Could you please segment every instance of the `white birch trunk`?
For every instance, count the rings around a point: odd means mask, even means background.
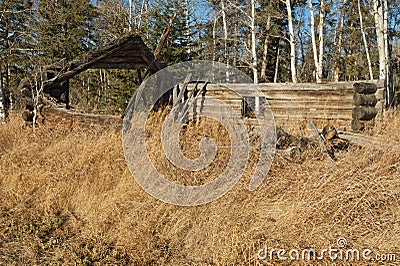
[[[340,68],[342,48],[343,28],[344,28],[345,8],[347,1],[348,0],[343,0],[341,11],[341,16],[340,21],[338,38],[337,47],[336,60],[335,65],[334,76],[334,80],[335,82],[339,82],[340,74]]]
[[[222,11],[221,9],[222,14],[223,26],[224,38],[223,36],[224,44],[224,57],[226,61],[227,70],[226,75],[227,82],[229,82],[229,63],[228,46],[227,42],[228,38],[228,33],[226,15],[226,10],[225,1],[223,0],[221,1],[221,5]]]
[[[360,0],[358,0],[358,9],[360,22],[360,26],[363,39],[363,41],[365,49],[368,65],[370,81],[374,79],[373,74],[371,61],[369,52],[369,48],[368,45],[364,28],[362,12],[361,11],[361,7]]]
[[[318,27],[319,41],[319,46],[318,65],[318,69],[317,73],[318,77],[318,81],[316,82],[321,82],[321,81],[323,77],[323,65],[324,45],[324,27],[325,7],[325,0],[321,0],[320,3],[319,23]]]
[[[251,33],[251,48],[252,60],[253,80],[256,85],[258,82],[257,62],[256,44],[255,21],[255,0],[251,0],[251,23],[250,27]]]
[[[213,40],[213,51],[212,55],[213,61],[216,61],[217,48],[216,45],[216,30],[217,16],[215,16],[214,19],[212,34]]]
[[[190,40],[190,23],[189,0],[186,0],[185,3],[185,22],[187,38],[187,54],[189,55],[191,53]]]
[[[234,27],[234,31],[233,48],[232,65],[236,67],[237,65],[238,47],[238,42],[239,36],[238,32],[239,28],[238,23],[240,22],[236,21],[235,20]],[[238,16],[239,15],[236,15],[236,19]]]
[[[297,83],[296,70],[296,56],[295,43],[295,39],[293,27],[292,11],[291,6],[290,0],[286,0],[286,4],[288,16],[289,33],[290,37],[290,49],[291,73],[292,81],[293,83]]]
[[[278,42],[278,46],[276,56],[275,69],[274,74],[274,78],[273,82],[276,83],[277,83],[278,75],[279,68],[280,54],[280,46]]]
[[[143,15],[145,11],[145,8],[147,12],[148,6],[145,0],[143,0],[141,4],[139,13],[139,17],[137,21],[137,28],[140,29],[141,27],[143,16]],[[136,22],[136,17],[135,20]]]
[[[379,79],[381,80],[385,80],[386,76],[386,60],[385,56],[386,54],[386,50],[384,36],[384,25],[383,8],[383,4],[381,0],[374,0],[374,11],[375,25],[377,37],[378,50],[379,58]]]
[[[390,58],[389,53],[388,31],[388,9],[389,9],[387,0],[383,0],[384,9],[383,18],[384,19],[383,24],[383,34],[385,49],[385,70],[388,93],[388,100],[391,101],[392,96],[390,91],[389,88],[389,63]]]
[[[266,76],[267,60],[269,41],[269,35],[271,20],[271,16],[268,12],[267,18],[266,29],[266,34],[264,42],[263,56],[262,60],[261,73],[261,78],[262,82],[265,82],[266,80]]]
[[[313,54],[314,60],[315,69],[316,81],[318,83],[322,82],[320,81],[318,73],[319,73],[319,69],[318,58],[316,42],[315,33],[314,10],[313,12],[312,0],[309,0],[310,21],[310,28],[312,43]]]
[[[132,0],[129,0],[129,7],[128,22],[129,20],[128,24],[129,23],[128,27],[128,31],[131,32],[132,30],[133,19],[132,12],[133,12],[132,7],[133,5]]]

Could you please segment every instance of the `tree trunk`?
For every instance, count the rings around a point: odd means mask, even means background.
[[[374,9],[375,27],[376,29],[378,47],[379,61],[379,80],[383,80],[385,82],[386,98],[386,107],[389,107],[392,97],[388,82],[389,82],[389,73],[388,60],[389,62],[388,53],[387,30],[388,29],[387,20],[388,4],[386,0],[374,0]]]
[[[313,52],[315,69],[316,77],[316,82],[319,83],[321,82],[318,75],[319,71],[318,57],[317,50],[315,34],[315,28],[314,15],[312,3],[312,0],[309,0],[310,21],[310,28],[312,43]]]
[[[216,30],[217,16],[214,16],[214,20],[212,33],[213,43],[213,47],[212,60],[215,61],[216,61],[217,48],[216,37]],[[219,55],[219,52],[218,53]]]
[[[256,44],[256,40],[255,23],[255,0],[251,0],[251,23],[250,27],[251,33],[251,46],[252,62],[253,78],[254,83],[257,84],[258,82],[257,62]]]
[[[280,55],[280,45],[279,40],[278,40],[276,56],[275,68],[274,75],[274,81],[272,82],[277,83],[279,67]]]
[[[390,88],[390,72],[389,68],[390,62],[389,50],[388,29],[388,12],[389,8],[387,0],[383,0],[384,8],[384,21],[383,26],[384,24],[383,33],[385,48],[385,75],[386,73],[385,81],[385,85],[387,93],[385,94],[387,95],[386,106],[387,108],[391,106],[392,100],[394,96],[394,92]]]
[[[234,30],[233,47],[232,65],[235,67],[237,66],[237,62],[238,48],[238,41],[239,37],[238,30],[239,26],[238,23],[239,23],[238,19],[238,15],[236,13],[236,19],[234,26]]]
[[[264,46],[262,63],[261,70],[261,78],[262,82],[264,82],[266,81],[266,77],[267,59],[268,52],[269,36],[269,32],[270,28],[271,16],[269,12],[267,16],[266,29],[266,34],[264,42]]]
[[[386,50],[384,36],[384,21],[383,8],[383,4],[381,0],[374,0],[374,11],[375,25],[377,37],[378,50],[379,56],[379,79],[381,80],[385,80],[386,76],[386,60],[385,56],[386,54]]]
[[[7,112],[4,99],[5,99],[4,93],[3,80],[1,68],[0,69],[0,123],[4,123],[6,121],[7,113]]]
[[[290,39],[290,49],[291,73],[292,81],[293,83],[297,83],[296,70],[296,56],[295,43],[295,39],[293,27],[292,11],[291,6],[290,0],[286,0],[286,4],[288,16],[288,20]]]
[[[140,8],[139,15],[140,13],[137,24],[137,28],[140,29],[141,27],[142,22],[143,18],[143,15],[146,8],[146,12],[148,7],[146,2],[147,1],[143,0],[141,4],[140,3]],[[135,19],[136,21],[136,18]]]
[[[228,72],[229,67],[229,63],[228,46],[227,42],[228,38],[228,34],[226,16],[226,9],[224,0],[221,1],[221,5],[222,11],[221,9],[222,14],[223,26],[224,38],[223,36],[224,44],[224,57],[227,68],[226,73],[226,81],[229,82],[229,70]]]
[[[187,37],[186,35],[187,43],[187,52],[188,56],[189,56],[191,52],[190,41],[190,19],[189,0],[186,0],[185,3],[185,21],[186,31]]]
[[[340,76],[340,71],[341,57],[342,47],[343,31],[344,25],[345,11],[345,7],[347,3],[347,0],[343,0],[341,11],[341,15],[339,28],[339,32],[337,46],[337,50],[335,64],[334,76],[334,80],[335,82],[339,82]]]
[[[370,80],[373,80],[373,74],[371,61],[369,52],[369,48],[368,45],[364,28],[362,12],[361,11],[361,7],[360,0],[358,0],[358,9],[360,22],[360,26],[363,39],[363,41],[365,49],[368,65],[369,73]]]
[[[133,18],[132,11],[133,13],[132,7],[133,5],[132,0],[129,0],[129,11],[128,18],[129,22],[127,23],[129,23],[128,27],[128,31],[131,32],[132,30]]]
[[[320,0],[320,6],[319,23],[318,28],[319,28],[318,32],[319,36],[319,46],[318,65],[317,73],[318,77],[318,81],[321,82],[323,77],[323,65],[324,45],[324,35],[323,37],[324,31],[324,27],[325,7],[325,0]]]

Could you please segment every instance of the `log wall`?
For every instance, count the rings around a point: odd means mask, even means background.
[[[239,91],[242,95],[250,97],[264,96],[269,104],[275,119],[275,123],[279,126],[289,126],[294,123],[301,121],[307,120],[311,117],[319,124],[333,123],[337,126],[350,126],[355,124],[354,121],[360,121],[361,125],[364,121],[374,119],[377,114],[382,113],[384,105],[383,84],[376,81],[370,81],[366,82],[346,82],[319,84],[257,84],[262,91],[262,95],[256,95],[253,84],[208,84],[206,88],[206,93],[197,96],[194,100],[193,107],[189,109],[189,116],[193,117],[195,113],[199,114],[206,110],[218,114],[222,108],[211,99],[219,99],[228,104],[238,113],[243,116],[243,98],[228,88],[228,87]],[[355,91],[358,87],[371,88],[367,93],[359,93]],[[357,111],[361,104],[366,105],[367,111]],[[188,89],[190,91],[194,89],[194,84],[189,84]],[[354,118],[357,112],[363,116]],[[251,118],[245,119],[252,124]],[[221,113],[221,117],[227,114]],[[352,128],[358,130],[362,128]]]

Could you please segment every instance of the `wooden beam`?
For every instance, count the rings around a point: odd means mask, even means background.
[[[161,52],[163,48],[168,36],[172,26],[174,20],[176,16],[176,14],[174,14],[172,18],[170,20],[162,35],[158,44],[154,52],[154,55],[155,61]]]

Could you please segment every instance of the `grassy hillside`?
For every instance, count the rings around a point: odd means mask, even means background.
[[[400,260],[400,112],[393,112],[388,115],[385,121],[377,126],[372,133],[383,144],[379,149],[375,143],[361,147],[352,146],[349,150],[337,154],[337,162],[318,152],[307,152],[293,161],[281,154],[276,155],[270,172],[262,186],[252,193],[247,190],[250,168],[245,177],[225,196],[207,205],[195,207],[181,207],[165,204],[151,197],[138,186],[126,166],[122,149],[120,131],[114,128],[86,127],[53,124],[33,129],[22,129],[20,120],[15,116],[5,125],[0,125],[0,264],[75,264],[190,265],[256,265],[260,262],[269,265],[277,264],[278,259],[259,261],[256,254],[261,247],[305,250],[310,247],[318,250],[335,246],[338,237],[347,238],[347,247],[361,249],[369,248],[375,253],[397,253]],[[224,167],[223,158],[230,155],[221,151],[221,164],[208,169],[195,182],[205,182]],[[162,155],[155,142],[149,148],[154,160],[159,157],[158,167],[162,167]],[[184,153],[190,157],[198,154],[197,148],[188,146],[191,142],[182,142]],[[171,177],[178,178],[182,174],[176,173]],[[192,139],[195,133],[187,131]],[[206,130],[199,131],[213,134]]]

